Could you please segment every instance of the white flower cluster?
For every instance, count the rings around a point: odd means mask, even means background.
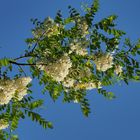
[[[88,29],[89,27],[86,21],[86,20],[79,19],[78,22],[78,28],[80,32],[80,34],[83,36],[87,36],[85,35],[89,34]]]
[[[7,104],[8,104],[11,99],[16,96],[19,101],[27,94],[27,88],[26,86],[31,82],[31,78],[29,77],[21,77],[23,78],[13,79],[15,80],[10,80],[0,79],[0,105]]]
[[[64,78],[68,75],[69,71],[69,67],[70,68],[72,67],[72,63],[68,55],[66,54],[60,58],[57,62],[49,64],[49,65],[45,67],[45,70],[47,73],[48,74],[51,76],[52,76],[53,79],[59,82],[64,80]]]
[[[75,78],[73,78],[72,73],[76,73],[74,71],[74,69],[70,69],[70,71],[68,75],[62,82],[63,82],[63,86],[68,88],[73,87],[76,85],[77,81],[78,80],[75,80],[78,79],[80,80],[82,78],[86,78],[84,77],[89,78],[90,78],[91,74],[92,75],[91,71],[88,67],[84,67],[86,68],[78,69],[78,74],[77,72],[76,78],[76,79]]]
[[[89,69],[91,68],[85,67],[87,68],[83,68],[80,72],[79,74],[80,78],[86,77],[89,78],[92,74],[91,70]]]
[[[84,56],[88,54],[88,52],[86,48],[84,48],[82,43],[77,41],[73,41],[75,42],[70,43],[70,49],[69,54],[73,52],[74,52],[79,55]]]
[[[37,66],[40,70],[46,71],[46,73],[52,77],[52,78],[58,82],[60,82],[60,80],[65,88],[66,88],[65,91],[68,91],[68,88],[74,88],[75,90],[84,89],[90,90],[94,88],[99,88],[101,87],[101,83],[99,82],[94,82],[80,83],[74,78],[72,77],[71,72],[72,69],[69,68],[72,68],[72,63],[68,55],[69,54],[64,54],[59,60],[53,63],[48,64],[46,65],[42,65],[40,64],[44,62],[39,62]],[[92,74],[91,70],[87,67],[86,67],[82,69],[79,69],[79,72],[77,73],[77,77],[80,81],[80,79],[85,77],[90,78],[90,77]]]
[[[60,30],[58,29],[63,28],[62,25],[55,23],[54,20],[49,17],[45,19],[43,23],[44,27],[45,28],[39,28],[39,27],[32,31],[33,35],[37,38],[41,37],[42,35],[45,36],[49,37],[53,35],[57,35],[60,34]]]
[[[46,67],[43,62],[44,61],[39,61],[37,62],[36,63],[36,67],[40,70],[45,70],[45,66]]]
[[[13,96],[15,92],[14,81],[15,80],[0,80],[0,105],[7,104],[8,104],[11,99]]]
[[[66,87],[73,87],[75,82],[75,79],[71,78],[67,77],[69,78],[66,77],[63,82],[63,85]]]
[[[94,62],[96,65],[97,70],[101,71],[105,71],[112,67],[113,63],[113,56],[111,54],[107,53],[106,54],[102,54],[102,55],[98,57],[98,55],[95,59]]]
[[[22,100],[23,97],[27,94],[27,90],[28,90],[27,86],[31,81],[32,79],[29,77],[23,77],[21,78],[20,78],[16,80],[15,81],[16,93],[15,93],[17,98],[19,101]]]
[[[6,120],[2,119],[0,119],[0,130],[5,129],[9,126],[8,122]]]

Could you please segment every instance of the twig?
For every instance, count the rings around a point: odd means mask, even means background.
[[[37,64],[32,64],[24,63],[20,63],[12,61],[8,61],[11,63],[16,65],[25,66],[35,66]]]

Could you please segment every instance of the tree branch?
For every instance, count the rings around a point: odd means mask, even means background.
[[[34,64],[22,63],[15,62],[10,60],[9,62],[12,64],[23,66],[36,66],[35,62]]]

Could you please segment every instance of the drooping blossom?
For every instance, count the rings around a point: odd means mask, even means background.
[[[60,28],[63,28],[62,25],[59,24],[54,22],[54,20],[49,17],[45,19],[43,23],[43,26],[42,27],[38,27],[32,31],[32,35],[33,33],[34,37],[39,38],[43,36],[51,37],[51,36],[60,34]]]
[[[107,53],[103,54],[101,54],[101,55],[96,57],[95,55],[95,59],[94,62],[96,65],[96,69],[100,71],[105,71],[109,69],[110,68],[112,68],[113,64],[113,56],[111,54]]]
[[[13,97],[15,97],[15,93],[17,98],[19,100],[21,100],[27,93],[27,88],[26,86],[31,82],[31,78],[29,77],[21,77],[23,78],[12,79],[14,80],[6,79],[0,79],[0,105],[8,104]]]
[[[46,73],[49,75],[55,80],[59,82],[64,80],[64,78],[68,75],[69,71],[69,70],[72,66],[72,63],[68,55],[66,54],[64,54],[59,60],[53,63],[47,65],[45,68]]]
[[[14,85],[14,80],[12,80],[0,79],[0,105],[8,104],[9,102],[12,98],[14,94],[16,89]]]
[[[73,40],[75,41],[71,42],[69,46],[70,46],[70,49],[69,54],[73,52],[74,52],[79,55],[84,56],[88,54],[88,52],[86,48],[84,46],[83,42],[77,40]]]
[[[29,77],[23,77],[21,78],[20,78],[15,81],[16,85],[16,96],[19,101],[22,100],[23,97],[27,94],[27,90],[28,90],[27,86],[31,81],[32,79]]]

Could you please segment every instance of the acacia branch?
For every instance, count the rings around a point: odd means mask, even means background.
[[[15,62],[10,60],[9,62],[12,64],[18,65],[21,66],[36,66],[36,64],[35,63],[31,64],[27,63],[21,63]]]
[[[27,54],[23,55],[14,59],[15,61],[23,58],[31,57],[33,55],[25,55]]]
[[[20,66],[31,66],[44,65],[48,65],[44,63],[39,64],[33,63],[32,64],[26,63],[21,63],[10,60],[9,63],[14,64]]]

